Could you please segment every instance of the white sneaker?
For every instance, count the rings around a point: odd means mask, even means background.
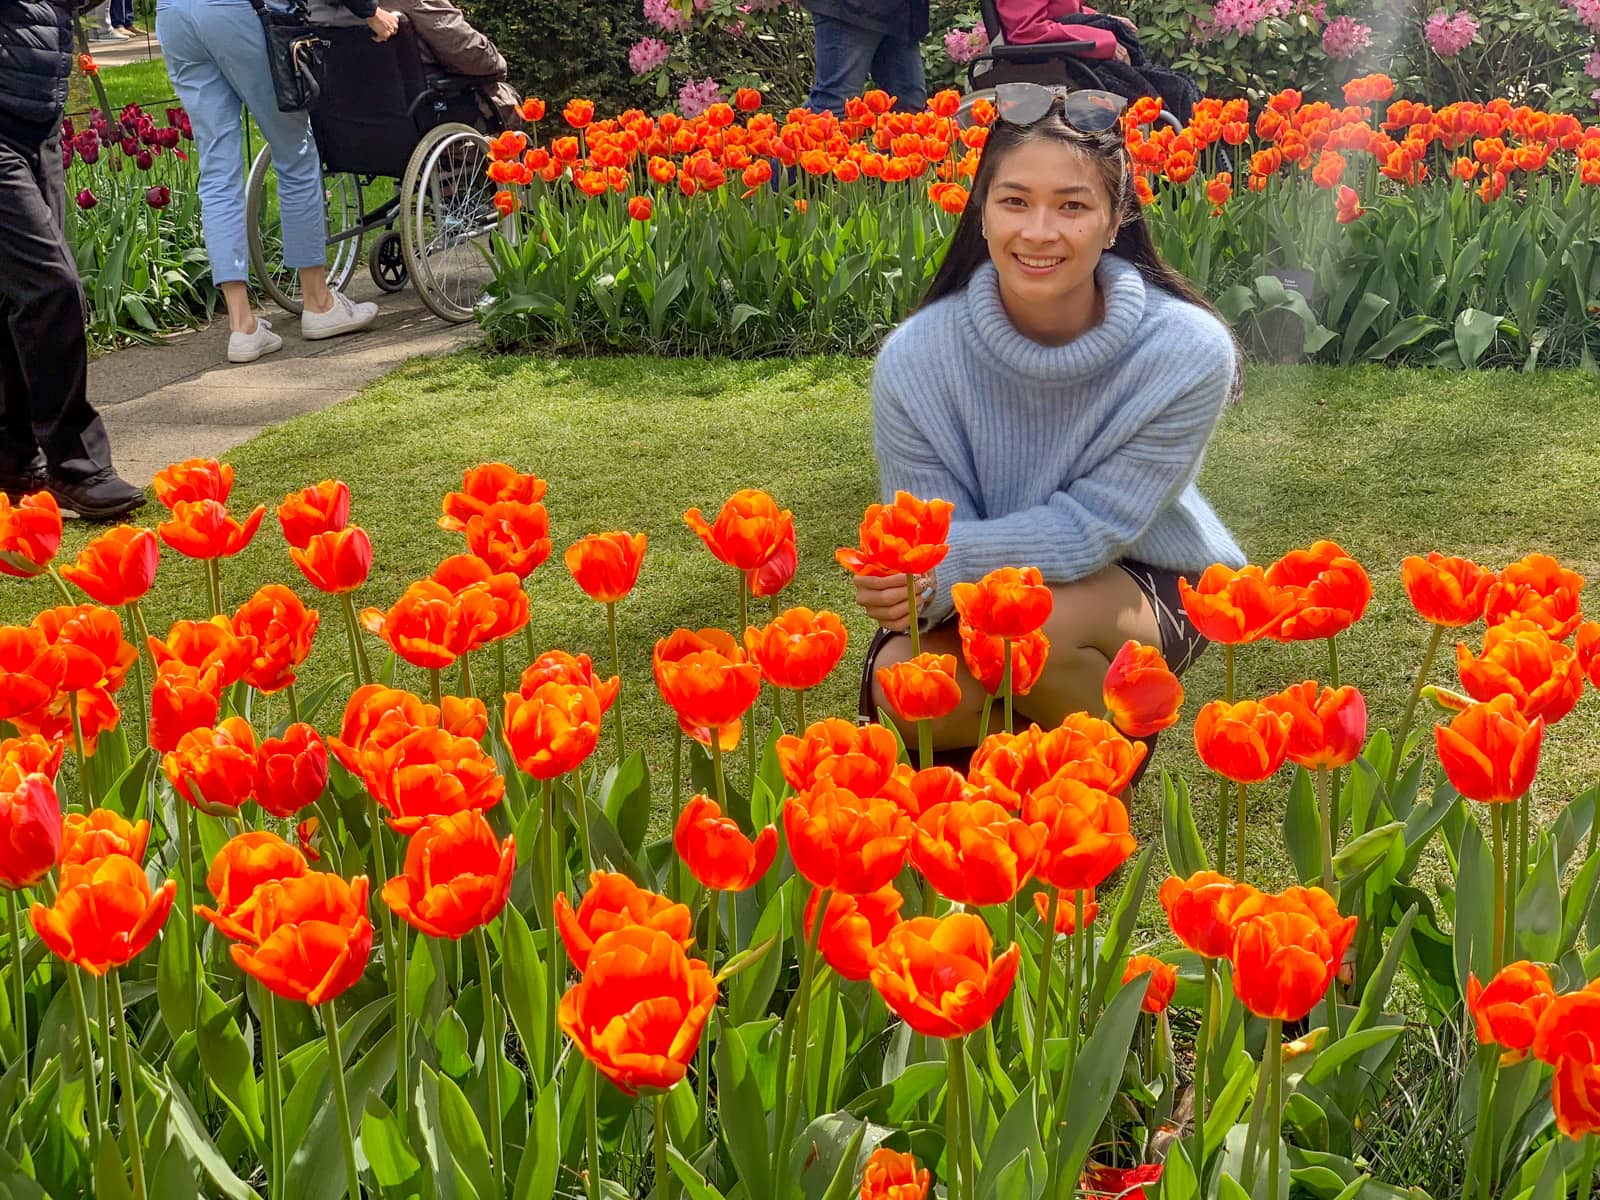
[[[237,364],[252,362],[264,355],[280,350],[284,342],[281,337],[272,331],[271,324],[266,320],[258,317],[255,330],[250,333],[230,332],[228,348],[228,362]]]
[[[308,309],[302,311],[301,328],[302,336],[308,340],[318,340],[355,332],[366,328],[373,322],[378,314],[378,306],[371,302],[354,302],[336,290],[332,292],[334,302],[332,308],[319,314]]]
[[[110,37],[117,40],[129,40],[133,35],[120,28],[114,27],[109,33]]]

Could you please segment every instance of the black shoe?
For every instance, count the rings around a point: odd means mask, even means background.
[[[37,463],[18,469],[0,471],[0,489],[12,503],[19,503],[24,496],[43,490],[46,486],[45,468],[42,459]]]
[[[146,501],[142,490],[126,482],[110,468],[83,480],[73,481],[50,479],[46,482],[46,488],[62,507],[71,509],[84,519],[98,521],[115,519],[142,507]]]

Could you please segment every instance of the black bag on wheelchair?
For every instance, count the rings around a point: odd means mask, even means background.
[[[321,92],[320,82],[327,45],[308,18],[308,11],[302,0],[297,0],[293,12],[270,9],[262,0],[251,0],[263,27],[278,109],[284,113],[309,112],[316,106]]]

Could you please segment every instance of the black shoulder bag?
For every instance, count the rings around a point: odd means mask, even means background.
[[[303,0],[297,0],[293,11],[287,12],[271,9],[261,0],[251,0],[263,27],[278,108],[284,113],[307,112],[314,108],[320,95],[320,80],[327,44],[310,22]]]

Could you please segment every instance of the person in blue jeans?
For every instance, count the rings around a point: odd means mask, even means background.
[[[846,101],[863,94],[869,77],[875,86],[895,97],[897,110],[920,111],[926,105],[926,86],[920,44],[929,32],[929,0],[803,0],[814,21],[815,79],[804,106],[813,112],[829,111],[843,118]]]
[[[354,332],[369,326],[378,314],[376,304],[354,302],[328,286],[326,275],[326,217],[320,158],[307,115],[278,111],[263,29],[250,0],[158,0],[156,29],[173,84],[190,118],[198,152],[203,233],[214,280],[223,294],[230,323],[229,362],[249,362],[281,348],[282,339],[252,311],[247,284],[249,272],[246,219],[246,188],[242,112],[247,108],[271,149],[277,179],[285,265],[298,269],[303,303],[300,332],[308,341]],[[367,21],[380,41],[392,36],[399,25],[395,16],[373,5]]]
[[[134,0],[111,0],[110,9],[110,20],[113,30],[131,36],[139,32],[135,26]]]

